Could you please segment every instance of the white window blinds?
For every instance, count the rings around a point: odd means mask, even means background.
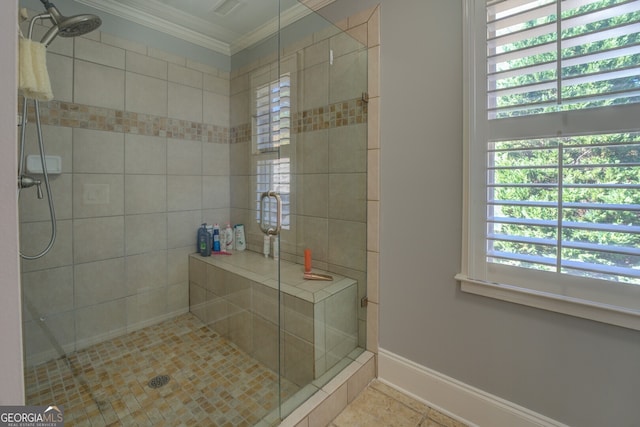
[[[487,54],[488,118],[498,118],[632,103],[640,101],[640,2],[636,0],[603,1],[599,0],[541,0],[535,1],[506,0],[487,2]]]
[[[624,313],[635,318],[611,322],[640,329],[640,0],[467,0],[471,13],[467,22],[469,29],[466,40],[469,123],[467,154],[468,159],[466,245],[464,272],[459,276],[465,289],[474,292],[472,283],[501,288],[497,293],[519,292]],[[606,315],[588,315],[579,309],[577,315],[608,321]],[[522,295],[503,299],[526,303]],[[553,310],[577,314],[573,309],[561,309],[555,304]],[[538,302],[530,305],[548,308]]]
[[[284,74],[278,80],[262,86],[256,89],[255,108],[256,150],[259,152],[266,152],[276,150],[282,145],[288,144],[290,140],[291,114],[290,91],[291,93],[291,79],[289,74]]]

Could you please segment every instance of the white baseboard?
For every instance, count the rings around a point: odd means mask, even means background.
[[[378,360],[378,376],[381,381],[400,390],[433,408],[451,417],[471,426],[494,427],[567,427],[566,425],[511,402],[488,393],[423,366],[383,349],[379,349]]]

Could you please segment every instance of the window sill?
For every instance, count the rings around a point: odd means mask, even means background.
[[[465,292],[532,307],[615,325],[640,331],[640,312],[614,306],[596,303],[591,301],[523,288],[510,285],[480,281],[469,277],[463,274],[459,274],[454,277],[461,283],[461,290]]]

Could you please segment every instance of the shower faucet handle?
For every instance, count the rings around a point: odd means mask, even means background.
[[[31,187],[35,185],[37,189],[37,195],[38,199],[43,199],[44,196],[41,187],[41,180],[35,179],[32,177],[23,175],[18,178],[18,185],[19,189]]]

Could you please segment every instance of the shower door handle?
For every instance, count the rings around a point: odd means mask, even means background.
[[[282,207],[282,203],[281,198],[278,192],[272,191],[262,193],[260,201],[261,216],[260,227],[263,232],[267,235],[279,235],[281,228]],[[276,219],[276,228],[270,227],[267,228],[264,224],[264,200],[269,198],[272,197],[276,199],[277,208]]]

